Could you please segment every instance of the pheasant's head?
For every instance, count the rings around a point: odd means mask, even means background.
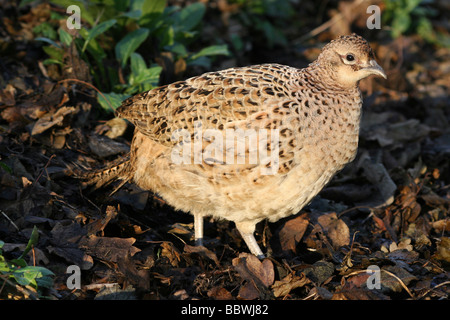
[[[353,34],[352,35],[342,36],[332,41],[323,48],[316,62],[322,67],[329,69],[331,78],[343,87],[348,87],[357,85],[358,81],[371,75],[377,75],[386,79],[386,75],[384,71],[375,60],[374,54],[368,42],[360,36]]]

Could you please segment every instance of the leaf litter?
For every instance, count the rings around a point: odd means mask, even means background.
[[[54,287],[49,296],[53,299],[321,299],[345,300],[364,299],[449,299],[450,231],[450,113],[448,63],[450,52],[446,49],[413,50],[423,43],[413,35],[400,39],[377,43],[380,62],[390,72],[387,83],[369,79],[361,85],[366,97],[362,121],[358,156],[299,214],[272,224],[258,225],[257,237],[271,257],[261,260],[249,254],[232,222],[205,220],[206,247],[193,246],[192,217],[175,211],[154,195],[127,184],[112,197],[108,188],[89,193],[80,187],[79,182],[69,177],[67,168],[74,164],[88,168],[101,167],[129,149],[130,130],[125,122],[109,118],[100,119],[93,97],[97,92],[81,82],[90,82],[86,65],[74,49],[65,52],[65,60],[71,67],[66,76],[80,81],[64,81],[63,75],[42,64],[38,68],[28,58],[21,62],[11,54],[7,55],[8,64],[0,79],[0,239],[6,243],[2,250],[8,258],[18,258],[25,247],[34,226],[38,228],[40,235],[34,258],[28,254],[27,258],[55,272]],[[21,17],[24,36],[14,28],[15,16],[5,20],[6,30],[0,34],[3,42],[6,34],[23,47],[23,37],[33,38],[31,30],[38,16],[46,16],[49,12],[44,5]],[[66,268],[75,264],[82,269],[82,289],[74,291],[68,288]],[[380,268],[381,289],[368,288],[370,266]],[[409,43],[410,53],[399,63],[397,49],[399,40]],[[334,30],[323,33],[322,38],[332,38]],[[36,48],[30,48],[27,54],[39,54]],[[294,62],[299,53],[291,53]],[[5,290],[0,290],[0,297],[5,296]]]

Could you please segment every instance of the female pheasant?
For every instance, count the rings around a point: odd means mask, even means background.
[[[142,188],[158,194],[176,209],[194,214],[195,239],[201,245],[203,236],[203,217],[208,216],[227,219],[234,222],[251,252],[260,258],[264,256],[254,237],[255,224],[264,219],[274,221],[299,212],[330,180],[334,174],[355,158],[357,150],[362,99],[358,84],[361,79],[374,75],[386,78],[384,71],[377,63],[369,43],[360,36],[353,34],[336,38],[325,46],[316,60],[303,70],[277,64],[265,64],[207,73],[142,93],[125,100],[115,115],[127,119],[136,126],[128,159],[113,167],[91,175],[89,183],[99,186],[117,179],[133,182]]]

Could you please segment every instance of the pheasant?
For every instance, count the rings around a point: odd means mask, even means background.
[[[355,158],[357,151],[362,99],[358,84],[361,79],[374,75],[386,78],[386,74],[376,61],[369,43],[360,36],[354,34],[338,37],[324,47],[316,60],[303,70],[279,64],[266,64],[234,68],[204,74],[138,94],[124,101],[115,114],[129,120],[136,127],[128,157],[114,166],[92,175],[87,183],[99,187],[116,179],[133,182],[143,189],[156,193],[177,210],[191,213],[194,217],[195,241],[201,245],[203,237],[203,217],[208,216],[233,221],[250,251],[260,258],[265,257],[254,236],[255,225],[265,218],[272,222],[297,213],[325,186],[336,173]]]

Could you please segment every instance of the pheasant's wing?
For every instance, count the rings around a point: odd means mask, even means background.
[[[216,129],[223,130],[228,128],[247,127],[258,128],[262,125],[260,121],[267,122],[267,109],[281,103],[292,99],[289,95],[286,84],[298,70],[287,66],[269,64],[248,67],[227,69],[222,71],[206,73],[202,75],[150,90],[127,99],[117,110],[117,116],[125,118],[132,122],[139,131],[154,141],[171,148],[180,141],[174,137],[174,133],[184,130],[193,138],[195,132],[200,126],[202,131],[209,129]]]

